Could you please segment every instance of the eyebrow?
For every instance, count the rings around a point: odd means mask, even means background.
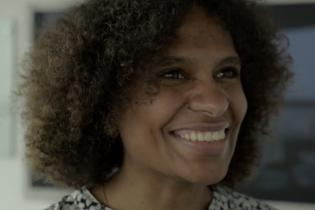
[[[219,64],[224,64],[237,65],[241,66],[241,61],[239,57],[237,56],[232,56],[228,57],[219,62]]]
[[[159,56],[155,59],[154,59],[153,63],[156,65],[160,66],[164,66],[176,64],[188,64],[192,63],[192,60],[189,58],[179,57],[171,56],[167,56],[163,55],[165,56]]]
[[[193,63],[193,59],[184,57],[168,56],[160,56],[157,58],[153,60],[154,65],[163,66],[165,66],[177,64],[184,64],[188,65]],[[231,55],[233,56],[229,56],[221,60],[220,60],[215,64],[216,66],[221,65],[236,65],[241,66],[241,61],[239,57],[237,56]]]

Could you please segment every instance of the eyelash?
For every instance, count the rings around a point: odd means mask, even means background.
[[[228,67],[221,69],[215,76],[216,79],[228,79],[239,78],[240,74],[240,72],[237,68],[233,67]],[[226,74],[229,73],[228,75]]]
[[[186,73],[182,69],[178,68],[173,68],[175,69],[169,69],[165,71],[163,71],[160,75],[161,78],[171,80],[178,80],[189,79],[189,78]],[[230,79],[239,78],[240,76],[240,71],[238,68],[234,67],[226,67],[222,69],[218,71],[219,72],[215,74],[215,78],[218,79]]]
[[[175,69],[169,69],[162,73],[161,74],[160,76],[165,79],[168,79],[173,80],[171,79],[178,80],[187,79],[187,77],[182,69],[178,68],[173,68]]]

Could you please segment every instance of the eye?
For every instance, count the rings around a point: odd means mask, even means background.
[[[222,68],[215,76],[215,78],[220,79],[230,79],[239,78],[240,74],[240,72],[239,68],[235,67],[224,67],[226,68]]]
[[[178,68],[173,68],[175,69],[169,69],[165,71],[163,71],[160,75],[160,77],[164,79],[175,80],[181,80],[186,79],[186,78],[185,74],[183,70]]]

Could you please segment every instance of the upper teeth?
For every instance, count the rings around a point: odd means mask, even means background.
[[[204,132],[206,131],[179,131],[175,132],[176,134],[177,135],[182,138],[191,141],[206,141],[208,142],[221,140],[225,138],[225,129],[221,129],[223,130],[215,131],[211,131],[213,132],[208,131]]]

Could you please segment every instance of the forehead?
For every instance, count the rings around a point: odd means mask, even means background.
[[[218,18],[209,16],[206,14],[203,8],[196,6],[194,6],[186,15],[176,33],[176,37],[166,50],[166,54],[170,56],[180,57],[187,58],[192,60],[201,61],[218,61],[226,59],[228,57],[239,57],[234,47],[234,44],[230,33],[221,26]]]
[[[188,12],[184,18],[182,24],[177,30],[176,37],[170,47],[173,47],[177,45],[184,45],[182,44],[188,45],[190,44],[201,48],[205,46],[205,43],[210,43],[214,44],[220,42],[218,43],[223,43],[226,45],[234,45],[231,37],[229,32],[222,27],[219,22],[219,18],[212,16],[208,16],[203,8],[198,6],[194,6]]]

